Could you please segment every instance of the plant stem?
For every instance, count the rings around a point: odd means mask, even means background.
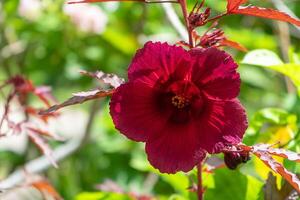
[[[207,20],[207,22],[215,21],[227,15],[227,13],[223,13],[223,14],[218,15],[214,17]]]
[[[178,0],[181,6],[182,11],[188,33],[189,40],[189,44],[192,48],[193,47],[195,46],[193,41],[192,32],[193,31],[190,26],[189,22],[188,17],[187,5],[186,0]]]
[[[197,166],[197,177],[198,181],[197,190],[198,200],[202,200],[203,198],[203,194],[202,179],[202,162],[200,162]]]

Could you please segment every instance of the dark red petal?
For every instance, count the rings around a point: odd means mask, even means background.
[[[147,152],[149,162],[162,173],[175,173],[181,171],[187,172],[193,169],[194,166],[205,158],[205,151],[199,148],[197,144],[197,136],[193,126],[188,125],[184,125],[168,124],[163,130],[146,142],[146,154]]]
[[[200,146],[204,149],[210,153],[219,153],[225,145],[230,144],[236,144],[241,142],[243,136],[248,125],[247,121],[247,117],[244,109],[240,103],[237,99],[230,101],[218,101],[208,100],[206,105],[206,109],[198,123],[194,124],[198,127],[199,133]]]
[[[129,81],[137,80],[138,79],[143,82],[151,86],[152,86],[159,80],[164,81],[170,78],[170,76],[175,76],[174,79],[185,79],[187,74],[190,74],[191,67],[190,62],[190,56],[188,52],[181,47],[168,45],[167,43],[162,43],[158,42],[154,43],[148,41],[142,49],[138,50],[129,67],[128,71],[128,75]]]
[[[223,51],[219,50],[215,48],[209,48],[205,49],[194,49],[190,51],[191,55],[192,55],[195,62],[193,69],[192,77],[195,82],[200,82],[198,83],[204,84],[212,80],[213,79],[225,77],[229,76],[230,77],[231,75],[236,73],[236,70],[238,66],[234,61],[230,55]]]
[[[238,96],[240,89],[240,77],[238,73],[236,73],[230,77],[218,78],[212,80],[203,85],[202,89],[203,89],[205,94],[211,99],[221,99],[225,100],[232,99]]]
[[[112,96],[110,104],[110,113],[112,117],[114,123],[116,127],[119,131],[130,139],[137,141],[147,141],[150,136],[154,133],[162,129],[169,117],[167,112],[160,112],[158,108],[156,107],[157,103],[157,92],[153,89],[144,84],[133,82],[129,82],[118,87],[116,91]]]
[[[203,88],[210,98],[217,99],[230,99],[235,98],[239,94],[240,86],[240,79],[239,75],[236,70],[238,65],[234,61],[230,55],[223,51],[219,50],[215,48],[207,48],[209,49],[201,50],[196,49],[190,51],[195,61],[196,61],[193,67],[192,75],[192,79],[194,83],[198,85],[199,88]]]

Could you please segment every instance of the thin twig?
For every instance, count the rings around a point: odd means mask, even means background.
[[[11,188],[19,184],[26,178],[26,173],[25,175],[24,171],[28,174],[32,174],[39,173],[47,169],[52,166],[50,161],[48,160],[46,156],[42,156],[40,157],[35,159],[31,161],[30,161],[22,167],[22,168],[15,171],[11,174],[5,179],[1,181],[0,182],[0,190],[7,189]],[[99,102],[98,101],[94,101],[89,112],[89,118],[84,132],[84,136],[83,137],[79,139],[75,139],[71,140],[65,144],[61,145],[55,149],[54,149],[52,153],[53,159],[57,162],[58,162],[64,159],[72,154],[78,150],[86,140],[88,135],[89,135],[93,124],[93,122],[97,112],[96,106]]]
[[[165,3],[166,4],[162,4],[162,6],[165,12],[167,17],[170,22],[181,38],[185,41],[189,40],[188,39],[188,32],[187,32],[185,27],[181,22],[178,16],[173,8],[171,4]]]
[[[188,13],[186,0],[178,0],[180,4],[182,11],[185,22],[186,28],[188,32],[189,44],[192,47],[196,46],[195,45],[193,40],[192,31],[193,31],[190,26],[190,24],[188,18],[189,14]]]

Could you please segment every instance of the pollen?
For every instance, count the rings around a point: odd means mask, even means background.
[[[189,104],[189,100],[185,97],[177,95],[172,98],[172,103],[176,108],[181,109],[185,107]]]

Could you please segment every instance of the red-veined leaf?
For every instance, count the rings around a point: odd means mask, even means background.
[[[227,12],[229,13],[233,10],[237,9],[241,4],[242,6],[242,4],[247,2],[247,0],[227,0]]]
[[[254,6],[248,6],[244,7],[240,6],[239,7],[231,11],[230,13],[234,14],[238,14],[249,15],[264,18],[272,19],[281,21],[288,22],[295,25],[300,26],[300,21],[292,17],[285,13],[280,11],[267,8],[263,8]]]
[[[91,72],[83,71],[79,72],[84,75],[91,76],[89,77],[95,78],[101,82],[102,82],[109,85],[114,88],[116,88],[118,87],[126,81],[122,78],[121,78],[114,74],[108,74],[101,71]]]
[[[81,92],[73,94],[73,97],[60,104],[55,105],[46,110],[39,112],[39,114],[43,114],[41,115],[52,113],[64,107],[71,106],[69,105],[81,104],[87,101],[95,99],[101,98],[112,95],[114,91],[114,89],[110,90],[106,90],[97,89],[93,90],[85,92]]]
[[[234,41],[229,40],[225,38],[226,39],[221,40],[220,43],[221,46],[226,46],[234,48],[240,51],[246,52],[248,51],[247,48],[246,48],[240,44]]]
[[[25,172],[24,170],[25,176],[25,180],[18,186],[3,190],[2,192],[0,189],[0,199],[3,200],[35,200],[39,199],[48,200],[61,200],[63,199],[52,185],[45,178],[38,175],[27,174],[26,170]]]
[[[56,102],[56,100],[52,94],[51,91],[52,91],[51,87],[45,86],[38,86],[40,87],[35,87],[33,92],[40,100],[44,102],[46,106],[50,107],[50,100],[54,102]]]
[[[269,154],[285,158],[292,161],[300,162],[300,154],[287,150],[283,149],[275,148],[271,148],[270,145],[264,144],[258,144],[253,146],[253,152],[258,151],[263,151],[269,153]]]
[[[49,198],[46,198],[50,196],[55,200],[62,200],[62,198],[55,189],[49,182],[45,180],[41,180],[41,181],[34,182],[30,185],[37,189],[42,193],[46,200],[47,199]]]
[[[57,168],[59,167],[52,156],[52,151],[51,149],[44,139],[37,134],[36,132],[28,130],[28,135],[30,139],[42,152],[49,160],[54,167]]]
[[[252,152],[265,164],[275,172],[279,174],[287,181],[299,192],[300,192],[300,181],[296,175],[290,172],[286,169],[285,170],[284,166],[279,163],[266,152],[257,150]]]
[[[36,117],[40,119],[46,123],[48,123],[49,118],[54,118],[59,116],[59,114],[57,113],[51,113],[47,115],[39,115],[39,111],[40,112],[43,110],[41,109],[37,109],[33,107],[29,106],[26,106],[24,109],[25,113],[32,116]]]
[[[55,134],[48,132],[48,131],[37,128],[30,126],[28,126],[25,128],[42,136],[44,136],[49,137],[59,141],[63,141],[64,139],[61,137]]]

